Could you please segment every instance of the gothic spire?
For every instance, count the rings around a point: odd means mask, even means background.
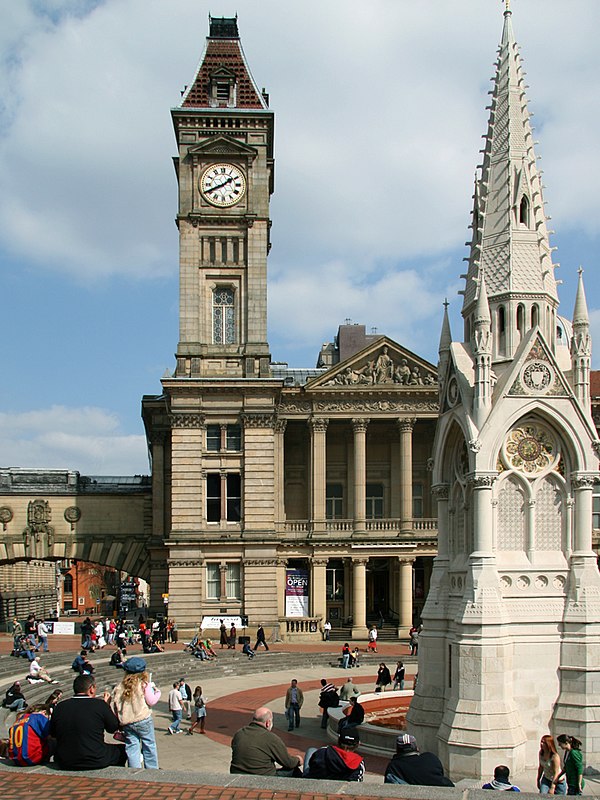
[[[573,316],[573,332],[571,342],[572,371],[574,392],[583,405],[589,408],[590,404],[590,379],[591,357],[591,341],[588,311],[583,281],[583,270],[580,267],[578,285]]]
[[[475,190],[472,226],[473,231],[462,313],[466,323],[465,330],[471,330],[477,302],[477,282],[481,268],[485,272],[492,326],[499,333],[494,338],[493,360],[511,358],[525,332],[538,323],[550,346],[554,346],[556,310],[558,299],[545,213],[541,175],[537,167],[520,54],[514,35],[510,7],[507,3],[501,42],[498,53],[487,134]]]

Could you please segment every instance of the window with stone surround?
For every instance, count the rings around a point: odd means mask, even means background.
[[[228,472],[223,476],[221,472],[208,472],[206,478],[206,522],[213,523],[224,521],[231,522],[241,522],[241,476],[239,472]]]
[[[226,579],[226,595],[228,599],[241,599],[241,566],[239,562],[227,562]]]
[[[210,452],[220,452],[224,451],[237,452],[241,451],[241,426],[238,424],[211,424],[206,425],[206,450]]]
[[[208,599],[220,599],[220,563],[208,563],[206,566],[206,595]]]
[[[226,287],[216,287],[213,291],[213,344],[232,344],[236,342],[235,298],[234,289]]]

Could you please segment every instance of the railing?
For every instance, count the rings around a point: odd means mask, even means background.
[[[281,628],[284,628],[288,636],[296,634],[317,634],[320,630],[321,617],[300,617],[296,618],[280,618],[279,622]]]
[[[358,527],[353,519],[306,520],[287,520],[277,524],[277,532],[286,534],[288,538],[307,538],[324,533],[334,533],[340,535],[351,535]],[[381,518],[377,519],[368,519],[361,523],[362,529],[369,533],[377,534],[381,533],[404,534],[419,533],[433,535],[437,534],[438,527],[437,518],[413,518],[407,527],[399,518]]]

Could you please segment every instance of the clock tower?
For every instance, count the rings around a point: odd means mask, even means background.
[[[205,378],[217,377],[244,378],[269,377],[270,356],[266,330],[267,274],[267,256],[270,246],[269,201],[274,181],[273,141],[274,115],[269,109],[267,94],[258,90],[249,70],[238,33],[237,18],[210,18],[210,29],[204,52],[192,83],[183,91],[181,104],[171,111],[178,147],[175,163],[179,193],[177,221],[180,244],[180,331],[177,352],[176,377]]]

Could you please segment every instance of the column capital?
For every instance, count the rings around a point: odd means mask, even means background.
[[[313,431],[326,432],[329,422],[329,418],[317,417],[311,417],[308,422]]]
[[[449,499],[450,487],[448,483],[444,483],[440,484],[436,484],[432,487],[431,491],[433,496],[439,501],[444,501]]]
[[[359,432],[366,432],[369,422],[370,424],[370,419],[366,418],[352,418],[351,422],[352,422],[353,431],[356,433]]]
[[[413,428],[417,421],[417,417],[403,417],[398,419],[397,420],[397,424],[401,432],[404,433],[412,432]]]
[[[286,429],[288,420],[284,418],[277,418],[274,422],[274,428],[275,432],[280,434],[284,434]]]
[[[365,557],[356,557],[352,556],[352,563],[353,567],[356,566],[366,566],[369,560],[369,558]]]
[[[327,566],[328,562],[329,562],[329,558],[319,557],[312,557],[310,560],[313,566]]]
[[[411,565],[415,563],[416,557],[414,556],[411,557],[407,556],[397,556],[397,559],[400,564],[406,564]]]
[[[473,489],[491,489],[498,476],[498,472],[491,472],[487,473],[471,473],[467,476],[467,480]]]
[[[600,476],[595,472],[574,472],[571,476],[571,485],[573,490],[586,489],[592,488],[600,480]]]

